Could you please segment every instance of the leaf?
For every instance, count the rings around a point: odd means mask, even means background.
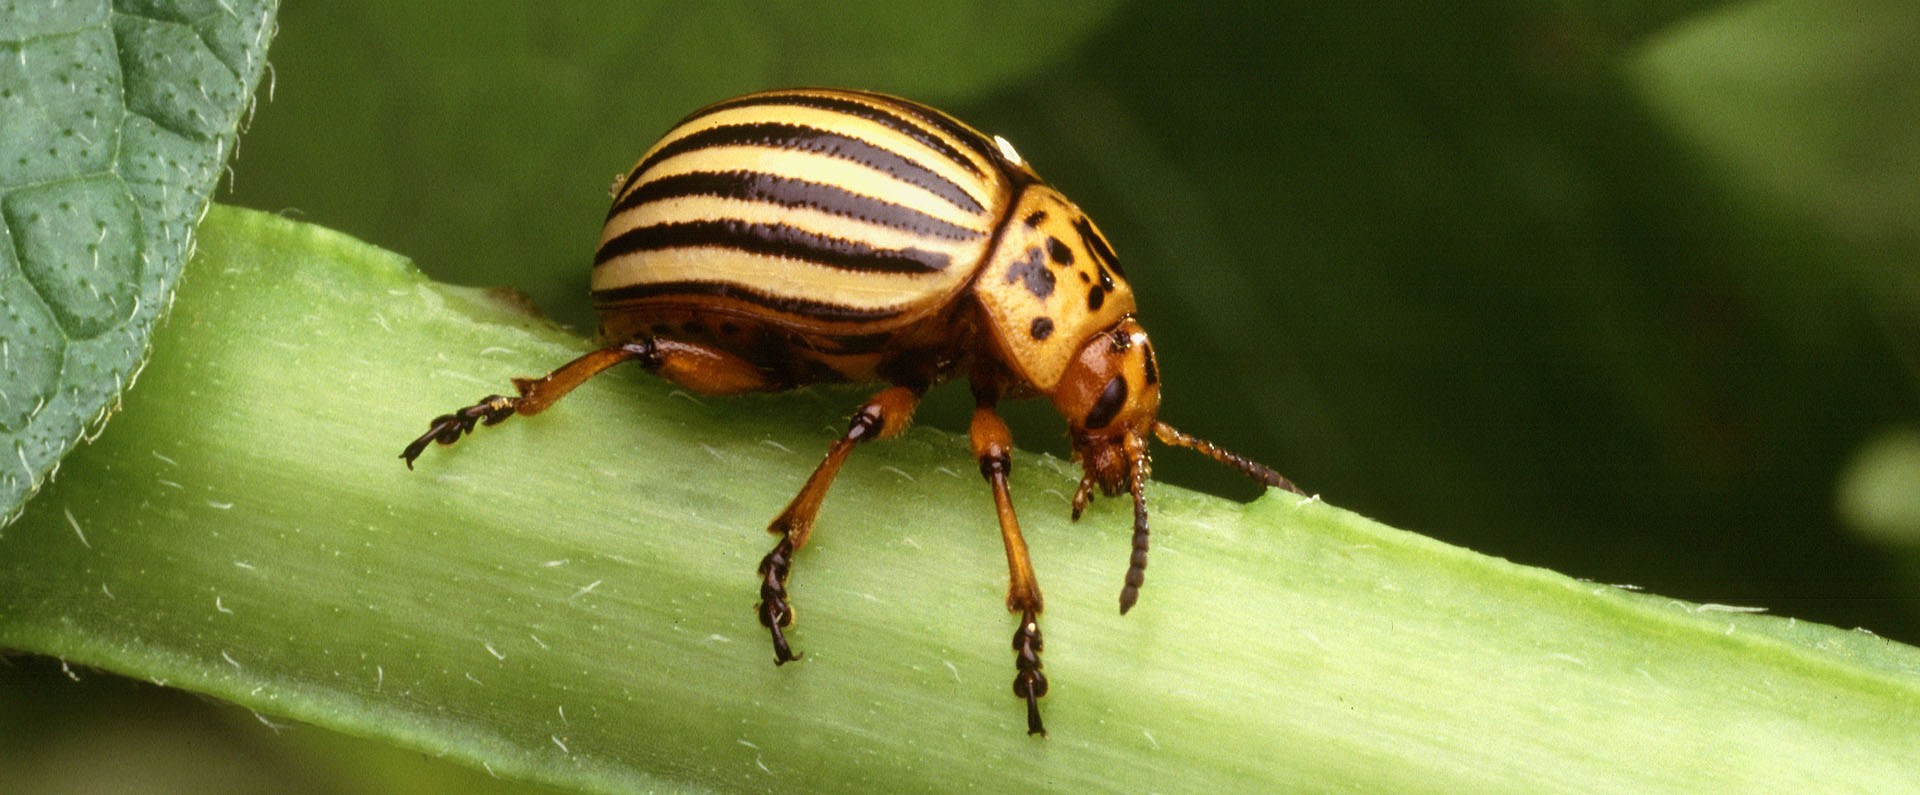
[[[1920,123],[1920,51],[1909,45],[1920,35],[1920,7],[1902,0],[1870,0],[1840,4],[1806,0],[1770,0],[1727,5],[1652,36],[1629,63],[1637,88],[1670,124],[1747,189],[1798,212],[1817,216],[1855,238],[1910,246],[1915,232],[1910,221],[1920,209],[1920,139],[1910,134]]]
[[[1064,461],[1016,455],[1013,492],[1045,591],[1048,739],[1024,736],[1002,603],[1005,571],[988,497],[960,437],[922,428],[851,457],[793,574],[802,661],[777,668],[751,609],[765,523],[799,485],[863,392],[826,390],[724,400],[694,397],[638,372],[609,372],[537,418],[519,418],[426,454],[411,473],[393,456],[432,416],[559,363],[587,347],[489,294],[428,284],[404,260],[324,230],[257,213],[216,208],[150,371],[120,417],[0,539],[0,643],[224,697],[251,708],[486,766],[496,774],[591,788],[1211,790],[1913,790],[1910,750],[1920,718],[1920,650],[1862,633],[1623,591],[1483,556],[1276,492],[1245,506],[1159,484],[1151,488],[1156,547],[1141,604],[1123,618],[1114,609],[1128,545],[1128,506],[1103,499],[1075,526],[1064,515],[1075,472]]]
[[[198,218],[204,210],[262,69],[276,3],[271,0],[172,2],[28,2],[9,3],[0,15],[0,527],[19,510],[81,437],[101,424],[141,369],[154,325],[168,306]]]

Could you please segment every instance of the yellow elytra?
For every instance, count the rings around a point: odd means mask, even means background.
[[[438,419],[400,455],[410,465],[431,441],[449,445],[479,425],[537,413],[594,374],[629,359],[690,390],[713,395],[782,390],[818,382],[878,382],[890,384],[862,406],[799,492],[768,529],[780,539],[760,563],[759,619],[770,630],[777,664],[798,658],[785,637],[793,616],[787,586],[795,554],[806,542],[825,493],[854,445],[903,432],[924,391],[955,376],[967,377],[977,404],[969,432],[980,471],[992,489],[1009,565],[1008,609],[1017,614],[1015,694],[1026,701],[1029,733],[1045,734],[1036,702],[1048,689],[1039,658],[1041,597],[1008,492],[1012,436],[993,408],[1002,399],[1047,396],[1066,420],[1075,456],[1085,471],[1071,503],[1076,520],[1097,488],[1107,495],[1130,494],[1134,507],[1132,550],[1120,598],[1121,613],[1131,608],[1143,583],[1149,535],[1143,488],[1149,473],[1147,438],[1197,450],[1269,486],[1299,490],[1272,470],[1159,421],[1159,375],[1151,344],[1135,316],[1135,302],[1110,243],[1074,204],[1039,178],[1003,139],[989,137],[937,110],[896,97],[864,91],[808,88],[762,92],[720,102],[695,112],[668,131],[617,185],[592,268],[591,290],[607,345],[537,379],[513,379],[518,397],[492,396]]]

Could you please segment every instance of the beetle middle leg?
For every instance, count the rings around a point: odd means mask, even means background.
[[[517,378],[511,380],[520,396],[490,395],[475,404],[433,419],[427,432],[408,444],[400,455],[409,468],[430,443],[452,444],[479,425],[495,425],[514,415],[535,416],[588,379],[617,364],[635,359],[646,369],[699,393],[718,395],[774,390],[784,387],[738,356],[699,344],[661,338],[641,338],[588,352],[539,379]]]
[[[1039,656],[1044,646],[1036,618],[1043,608],[1042,599],[1009,494],[1007,479],[1011,469],[1011,435],[1004,421],[998,417],[990,403],[983,401],[975,408],[970,431],[971,445],[982,475],[992,487],[997,516],[1009,565],[1008,611],[1020,613],[1021,619],[1013,638],[1017,672],[1013,685],[1013,693],[1027,702],[1028,734],[1046,734],[1036,700],[1046,694],[1048,687]]]
[[[920,397],[919,391],[903,386],[894,386],[880,392],[866,402],[853,416],[845,433],[833,443],[825,457],[790,503],[770,524],[768,531],[782,537],[757,567],[761,576],[760,601],[756,608],[760,622],[770,631],[778,665],[799,658],[799,654],[791,651],[783,629],[792,623],[795,613],[789,602],[786,588],[794,553],[803,546],[811,533],[823,498],[852,448],[860,442],[897,436],[907,428]]]

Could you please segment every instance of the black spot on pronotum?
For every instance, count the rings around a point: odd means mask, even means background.
[[[1023,223],[1030,228],[1036,228],[1046,219],[1047,215],[1046,211],[1042,210],[1036,210],[1024,218]]]
[[[1104,304],[1105,291],[1100,285],[1095,285],[1090,287],[1087,300],[1087,304],[1089,311],[1098,311]]]
[[[1050,337],[1054,329],[1053,321],[1049,317],[1041,316],[1033,319],[1030,328],[1030,336],[1037,341],[1044,341]]]
[[[1094,229],[1089,221],[1083,216],[1074,219],[1073,225],[1080,234],[1087,248],[1092,251],[1095,257],[1117,273],[1124,274],[1115,254],[1104,238]]]
[[[1055,275],[1045,267],[1040,250],[1036,247],[1026,249],[1025,256],[1008,268],[1006,279],[1008,283],[1023,281],[1027,290],[1039,299],[1045,299],[1051,295],[1055,286]]]
[[[1145,383],[1149,385],[1157,383],[1158,378],[1156,361],[1150,344],[1143,344],[1142,349],[1144,357],[1144,373]]]
[[[1052,261],[1061,265],[1071,265],[1074,260],[1073,252],[1058,237],[1048,236],[1047,241],[1048,254]]]
[[[1085,418],[1085,428],[1089,430],[1105,427],[1111,423],[1127,399],[1128,389],[1124,376],[1115,376],[1104,388]]]

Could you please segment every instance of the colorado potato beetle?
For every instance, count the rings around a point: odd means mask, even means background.
[[[1012,437],[994,408],[1001,399],[1047,396],[1067,422],[1071,445],[1085,472],[1070,502],[1077,520],[1097,487],[1107,496],[1129,493],[1133,504],[1132,553],[1118,602],[1121,614],[1133,607],[1144,579],[1150,533],[1142,486],[1149,475],[1147,438],[1196,450],[1268,486],[1300,491],[1279,473],[1159,421],[1159,372],[1121,265],[1107,239],[1078,208],[1037,176],[1004,139],[986,136],[941,111],[896,97],[855,90],[795,89],[745,95],[699,109],[669,130],[616,185],[592,268],[591,293],[607,344],[538,379],[513,379],[518,397],[492,396],[438,419],[400,454],[409,467],[431,441],[450,445],[479,425],[539,413],[582,382],[612,365],[631,360],[690,391],[712,395],[784,390],[820,382],[883,382],[889,385],[867,401],[769,530],[779,540],[760,563],[758,618],[770,633],[777,665],[800,657],[789,647],[789,574],[831,483],[855,444],[901,434],[926,389],[966,375],[976,404],[970,430],[972,452],[992,492],[1009,568],[1008,610],[1018,615],[1014,693],[1026,703],[1029,733],[1045,734],[1036,701],[1048,691],[1040,660],[1042,599],[1008,492]]]

